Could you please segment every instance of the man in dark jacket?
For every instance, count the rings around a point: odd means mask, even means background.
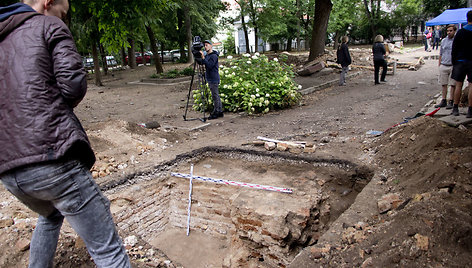
[[[218,89],[220,81],[218,58],[219,53],[217,51],[213,51],[213,46],[211,40],[205,40],[204,42],[206,54],[206,57],[202,50],[201,52],[202,56],[202,62],[206,68],[206,79],[208,83],[211,92],[213,104],[213,110],[208,119],[215,119],[219,117],[224,117],[221,100],[219,94],[219,89]]]
[[[456,89],[454,93],[454,103],[452,115],[459,116],[459,109],[458,107],[462,92],[463,82],[466,76],[469,83],[468,89],[468,111],[466,117],[468,118],[472,118],[472,50],[469,45],[472,44],[472,11],[467,12],[467,18],[468,24],[457,32],[453,42],[451,55],[452,59],[453,68],[451,77],[456,81]]]
[[[115,227],[109,207],[109,201],[100,191],[89,171],[95,161],[95,157],[86,134],[73,110],[86,94],[86,74],[69,29],[60,19],[66,16],[69,6],[68,0],[25,0],[25,3],[19,3],[0,8],[0,57],[2,61],[0,65],[1,80],[0,85],[0,146],[2,150],[0,157],[0,178],[5,187],[21,201],[39,215],[30,245],[30,267],[52,267],[60,230],[65,217],[84,242],[98,267],[130,267],[129,260]]]

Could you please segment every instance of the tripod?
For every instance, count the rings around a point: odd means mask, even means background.
[[[187,101],[184,116],[183,114],[184,121],[199,120],[203,121],[201,122],[206,122],[207,118],[205,114],[206,108],[208,104],[208,93],[205,87],[207,83],[205,75],[205,67],[204,65],[199,63],[197,65],[197,61],[202,59],[195,59],[194,63],[192,76],[187,97]],[[198,82],[196,86],[196,89],[200,89],[200,93],[202,98],[202,102],[204,107],[203,110],[203,118],[196,118],[188,119],[187,116],[188,107],[194,81],[195,74],[197,69],[197,76]]]

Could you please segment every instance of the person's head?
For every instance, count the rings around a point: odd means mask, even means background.
[[[384,40],[383,36],[381,35],[377,35],[374,40],[375,43],[380,42],[381,44]]]
[[[440,26],[439,25],[435,27],[437,28],[435,29],[440,30]]]
[[[22,0],[22,2],[30,6],[36,11],[47,16],[55,16],[61,19],[65,18],[69,9],[69,4],[68,0]]]
[[[349,39],[349,37],[348,36],[344,36],[341,38],[341,42],[344,43],[348,43]]]
[[[470,10],[469,12],[468,10],[467,16],[467,20],[468,24],[472,24],[472,10]]]
[[[453,24],[449,24],[447,27],[447,34],[448,38],[452,39],[453,38],[455,34],[457,29],[455,25]]]
[[[202,43],[204,43],[205,51],[210,52],[212,51],[213,46],[211,41],[210,40],[206,40]]]

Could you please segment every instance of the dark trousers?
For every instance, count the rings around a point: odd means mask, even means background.
[[[374,77],[375,83],[379,83],[379,75],[380,67],[382,67],[383,68],[380,81],[385,81],[385,77],[387,72],[387,62],[383,59],[381,60],[374,60]]]
[[[433,45],[432,44],[432,49],[435,49],[436,46],[436,51],[439,47],[440,39],[438,38],[434,38]]]

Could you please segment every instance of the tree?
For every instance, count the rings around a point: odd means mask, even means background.
[[[315,0],[315,11],[313,24],[312,37],[310,47],[310,51],[308,60],[311,61],[320,55],[324,53],[325,44],[327,28],[330,14],[332,9],[333,4],[332,4],[331,0]]]
[[[381,0],[370,0],[370,6],[367,1],[368,0],[363,0],[365,9],[365,13],[368,19],[370,25],[372,36],[373,38],[377,33],[377,23],[380,17],[380,12]]]
[[[355,21],[359,21],[359,0],[333,0],[333,8],[329,18],[328,31],[330,33],[334,33],[334,49],[336,50],[338,46],[339,40],[342,35],[346,34],[349,28]]]

